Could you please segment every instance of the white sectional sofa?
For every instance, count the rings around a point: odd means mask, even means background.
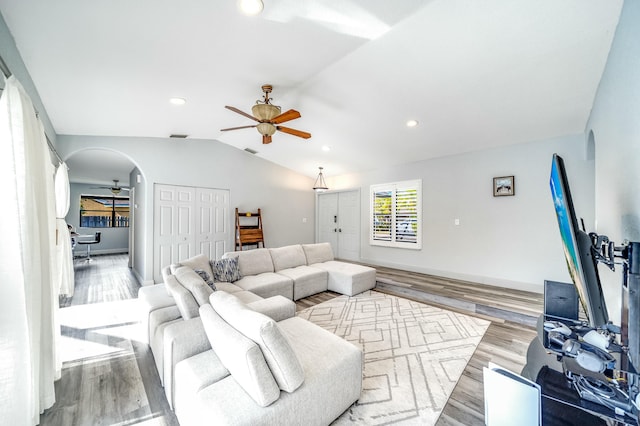
[[[329,243],[321,243],[226,253],[221,261],[214,262],[200,255],[163,268],[164,283],[141,288],[139,294],[147,337],[167,399],[182,424],[200,424],[212,415],[216,424],[328,424],[358,399],[361,389],[362,353],[356,347],[307,321],[295,317],[295,300],[327,290],[353,295],[375,287],[375,269],[334,260]],[[211,301],[218,298],[231,303],[235,307],[253,312],[249,324],[267,320],[274,323],[291,347],[304,372],[303,385],[292,391],[280,388],[276,395],[272,385],[268,405],[260,404],[242,383],[243,373],[227,366],[233,358],[219,353],[240,340],[247,342],[237,324],[215,338],[225,345],[211,348],[212,323],[229,325],[229,311],[222,308],[223,315],[219,314],[221,304],[211,312]],[[216,276],[215,292],[204,280]],[[258,384],[270,383],[269,375],[263,373]],[[227,268],[219,274],[220,263]],[[273,371],[271,364],[264,373]]]

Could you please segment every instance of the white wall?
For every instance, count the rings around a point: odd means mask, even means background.
[[[143,277],[139,273],[145,270],[146,254],[146,245],[144,243],[147,233],[145,226],[146,220],[146,206],[144,201],[146,198],[146,178],[137,167],[132,170],[129,179],[130,184],[131,210],[133,229],[129,232],[133,231],[133,245],[136,247],[131,247],[130,255],[132,255],[130,262],[132,269],[137,276],[139,280],[144,281]]]
[[[129,228],[95,228],[79,227],[79,219],[80,199],[81,195],[103,195],[112,196],[111,192],[107,189],[96,189],[95,185],[72,183],[70,185],[70,206],[69,211],[65,219],[67,223],[72,225],[78,234],[86,235],[93,234],[98,231],[101,232],[101,243],[91,246],[91,252],[96,254],[119,253],[124,253],[128,252],[128,236]],[[75,255],[81,254],[86,251],[86,246],[78,245],[75,249]]]
[[[347,175],[329,179],[329,188],[334,189],[361,187],[362,193],[362,260],[371,263],[512,288],[542,292],[544,279],[549,279],[570,282],[548,184],[552,153],[557,152],[565,159],[576,209],[588,225],[592,224],[594,216],[594,162],[585,160],[585,143],[582,134],[555,139],[447,157],[364,173]],[[369,246],[369,216],[370,212],[369,185],[422,178],[423,194],[423,250],[414,250]],[[492,177],[515,175],[516,196],[511,197],[492,197]],[[460,226],[453,225],[456,218],[460,220]]]
[[[213,140],[105,137],[58,135],[58,149],[65,158],[80,150],[90,148],[110,149],[121,153],[130,158],[143,175],[141,196],[137,200],[144,236],[135,240],[144,246],[135,250],[144,254],[143,270],[133,269],[136,274],[147,282],[153,278],[153,187],[155,183],[213,188],[230,189],[230,207],[252,211],[261,207],[263,215],[265,243],[266,247],[275,247],[289,244],[314,242],[314,204],[313,179],[299,174],[253,155]],[[229,216],[229,227],[234,230],[234,216]],[[229,241],[229,246],[233,248],[233,241]],[[134,263],[134,268],[141,267]]]
[[[592,112],[587,128],[587,134],[592,130],[595,142],[596,181],[596,206],[597,232],[608,236],[619,244],[625,239],[633,241],[640,241],[640,24],[640,0],[625,0],[620,19],[605,70],[597,93]],[[619,324],[621,292],[621,267],[614,274],[605,268],[600,268],[600,274],[611,319]]]

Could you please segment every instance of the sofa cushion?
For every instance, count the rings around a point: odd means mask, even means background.
[[[296,310],[296,304],[291,300],[279,295],[249,303],[245,302],[249,308],[257,312],[259,312],[269,317],[277,322],[295,316]]]
[[[240,280],[235,282],[235,284],[244,290],[252,292],[263,298],[271,297],[277,295],[281,295],[289,299],[293,299],[293,282],[290,278],[280,274],[271,272],[250,276],[244,276]]]
[[[328,271],[328,290],[351,296],[372,289],[376,286],[376,269],[367,266],[338,261],[329,261],[310,265],[316,268]]]
[[[306,258],[303,250],[300,245],[291,245],[282,247],[269,249],[272,259],[275,271],[279,271],[284,269],[293,268],[304,265],[306,265]]]
[[[204,328],[213,350],[223,364],[229,371],[233,378],[258,405],[265,407],[271,404],[279,398],[280,390],[267,364],[259,346],[234,328],[221,318],[209,304],[200,306],[200,313]]]
[[[330,243],[317,243],[315,244],[303,244],[302,247],[306,257],[306,264],[311,265],[316,263],[320,263],[334,260],[332,249]]]
[[[239,270],[242,277],[261,274],[267,272],[274,272],[274,268],[271,256],[269,250],[264,248],[238,252],[228,252],[223,255],[223,258],[237,257],[238,259]]]
[[[277,273],[283,275],[292,279],[294,283],[293,292],[293,300],[296,300],[328,290],[328,282],[327,271],[317,268],[303,265],[293,268],[291,268],[278,271]]]
[[[294,391],[304,382],[304,371],[287,338],[283,335],[275,321],[267,316],[248,308],[233,295],[221,292],[210,295],[210,302],[215,311],[230,325],[257,344],[260,348],[275,379],[280,389],[290,393]]]
[[[231,294],[232,294],[239,299],[244,303],[247,304],[259,301],[264,300],[263,298],[257,295],[252,292],[244,290],[242,290]]]
[[[210,277],[214,277],[214,275],[209,262],[209,258],[203,254],[200,254],[184,260],[180,260],[178,264],[182,266],[186,266],[194,270],[198,269],[204,271],[208,273]],[[177,270],[177,268],[171,272],[175,274],[175,270]]]
[[[239,258],[233,257],[217,260],[213,260],[210,262],[214,275],[215,281],[232,283],[240,279],[241,277],[239,270],[238,259]]]
[[[168,275],[165,279],[165,285],[173,298],[183,319],[186,320],[200,316],[199,315],[199,305],[192,293],[179,283],[175,275]]]
[[[243,291],[243,289],[234,284],[223,282],[217,282],[216,285],[217,291],[221,291],[219,290],[225,291],[228,293],[234,293],[238,292]]]
[[[187,266],[183,266],[178,268],[177,268],[174,275],[179,283],[188,290],[190,291],[199,306],[201,306],[208,303],[209,295],[214,292],[194,270]]]
[[[229,373],[213,350],[211,349],[185,359],[176,364],[175,369],[175,382],[174,386],[175,392],[173,407],[176,414],[188,411],[193,400],[198,391],[227,377]]]

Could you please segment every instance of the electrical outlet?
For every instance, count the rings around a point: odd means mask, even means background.
[[[455,226],[459,226],[460,225],[460,221],[457,217],[455,220],[454,218],[454,224]]]

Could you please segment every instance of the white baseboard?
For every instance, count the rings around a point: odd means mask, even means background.
[[[360,261],[371,265],[375,265],[413,272],[466,281],[474,282],[480,284],[501,287],[530,292],[543,294],[544,290],[543,284],[537,284],[508,280],[492,277],[446,271],[395,263],[375,261],[370,259],[363,259]]]

